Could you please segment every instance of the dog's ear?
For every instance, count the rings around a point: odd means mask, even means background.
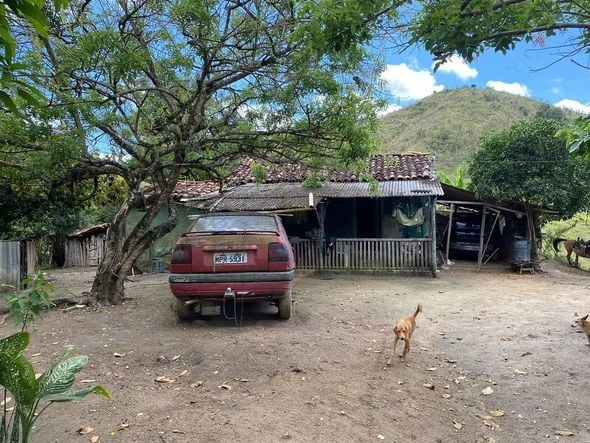
[[[589,314],[588,314],[580,319],[583,321],[586,321],[589,316]]]

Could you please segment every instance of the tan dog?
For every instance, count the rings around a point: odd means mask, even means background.
[[[588,320],[589,315],[587,313],[587,315],[578,319],[577,318],[577,322],[581,327],[583,331],[586,335],[588,339],[589,343],[589,347],[590,345],[590,320]]]
[[[410,341],[416,325],[416,318],[419,313],[423,311],[423,305],[419,302],[417,308],[413,315],[408,316],[397,322],[393,328],[394,336],[392,347],[390,356],[387,361],[387,365],[391,365],[391,360],[395,352],[399,340],[404,341],[404,348],[400,356],[405,361],[406,354],[410,351]]]

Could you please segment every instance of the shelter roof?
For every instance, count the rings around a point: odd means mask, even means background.
[[[428,180],[401,180],[397,181],[378,182],[375,186],[365,182],[325,182],[321,188],[308,188],[299,183],[275,183],[257,184],[249,183],[237,186],[220,196],[209,196],[187,202],[189,206],[216,211],[264,211],[313,207],[326,198],[359,198],[366,197],[370,198],[387,197],[408,197],[442,195],[442,189],[438,181]]]
[[[80,238],[96,234],[101,234],[106,233],[111,224],[108,223],[105,223],[96,225],[84,228],[74,232],[68,235],[69,238],[80,237]]]

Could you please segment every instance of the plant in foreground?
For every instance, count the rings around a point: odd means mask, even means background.
[[[51,308],[53,304],[50,299],[49,294],[55,290],[54,286],[47,280],[42,272],[41,271],[22,280],[21,286],[27,288],[16,292],[8,294],[6,298],[10,314],[14,319],[16,325],[20,325],[23,331],[26,329],[28,324],[36,320],[44,309]]]
[[[91,385],[76,391],[69,391],[74,383],[76,374],[87,364],[88,360],[86,356],[80,355],[69,357],[70,349],[66,350],[54,365],[37,379],[31,364],[22,353],[29,343],[29,332],[20,332],[0,340],[0,383],[5,389],[4,400],[1,413],[0,434],[0,443],[27,443],[32,429],[39,416],[52,404],[56,402],[66,402],[81,399],[91,393],[110,398],[110,393],[100,385]],[[8,408],[7,391],[14,400],[14,408]]]

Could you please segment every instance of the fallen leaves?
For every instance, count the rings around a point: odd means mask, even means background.
[[[494,392],[493,389],[489,386],[482,390],[482,394],[488,396],[486,395],[490,395]]]
[[[557,430],[559,431],[555,431],[555,435],[562,436],[574,436],[574,432],[566,430]]]
[[[381,440],[383,440],[386,438],[382,435],[380,434],[376,436],[378,437],[377,438]]]
[[[434,367],[430,367],[425,370],[429,371],[435,371],[439,368]]]
[[[427,388],[431,390],[435,390],[435,386],[432,384],[426,383],[422,385],[422,386]]]
[[[533,354],[532,353],[527,351],[528,352],[523,352],[525,353],[521,354],[521,358],[522,357],[528,356]]]
[[[461,430],[463,426],[462,424],[454,420],[453,421],[453,427],[458,430]]]
[[[121,358],[134,352],[132,351],[128,351],[130,352],[122,353],[114,352],[113,355],[114,357]]]
[[[202,386],[204,382],[201,380],[200,380],[196,382],[191,384],[190,386],[194,388]]]
[[[490,427],[492,430],[496,430],[500,429],[500,426],[492,420],[490,419],[484,419],[483,422],[486,426]]]
[[[165,376],[160,376],[155,379],[155,381],[158,383],[173,383],[176,379],[171,377]]]
[[[93,436],[90,438],[90,442],[93,443],[97,443],[99,441],[99,437],[97,436]]]
[[[77,430],[77,432],[78,434],[83,435],[93,432],[95,430],[91,427],[84,427]]]
[[[527,372],[522,370],[517,369],[516,368],[514,372],[518,375],[527,375]]]
[[[222,389],[224,389],[230,391],[232,390],[232,386],[226,383],[224,383],[222,384],[217,386],[217,388]]]
[[[501,417],[505,415],[505,412],[502,410],[490,410],[489,413],[492,417]]]

